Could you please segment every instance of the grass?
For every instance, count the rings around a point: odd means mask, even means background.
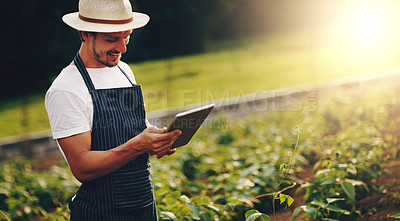
[[[50,129],[44,105],[44,94],[39,93],[22,98],[23,97],[2,101],[0,104],[0,113],[1,117],[0,124],[0,138],[14,136],[31,132],[41,131]]]
[[[349,76],[361,76],[365,74],[399,68],[400,48],[395,42],[389,46],[376,47],[372,45],[361,45],[354,42],[339,41],[329,32],[325,30],[310,30],[306,31],[272,34],[245,39],[240,39],[219,45],[211,45],[208,53],[178,57],[162,60],[149,61],[131,64],[138,83],[142,83],[147,111],[165,109],[182,108],[192,104],[214,102],[221,99],[264,91],[306,84],[317,84]],[[21,107],[22,99],[7,100],[0,103],[0,138],[50,129],[43,103],[44,94],[35,94],[27,98],[28,104],[25,113]],[[28,126],[23,126],[24,122]]]
[[[398,68],[399,50],[392,52],[384,48],[379,51],[366,48],[355,48],[343,43],[339,44],[325,32],[321,31],[312,33],[306,32],[287,33],[264,36],[241,40],[235,43],[235,47],[218,50],[203,54],[174,58],[152,62],[146,62],[132,65],[137,81],[143,85],[146,105],[149,111],[160,109],[179,107],[184,107],[190,104],[213,101],[218,99],[305,84],[317,84],[344,77],[354,76]]]

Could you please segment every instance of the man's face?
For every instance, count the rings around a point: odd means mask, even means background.
[[[129,31],[109,33],[97,33],[97,35],[92,37],[92,43],[91,45],[94,58],[100,67],[113,67],[117,65],[123,53],[127,52],[126,51],[126,45],[129,43],[130,35],[132,32],[130,29]]]

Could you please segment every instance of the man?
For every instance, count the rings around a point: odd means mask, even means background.
[[[160,129],[146,124],[145,112],[141,88],[135,81],[133,74],[128,65],[120,60],[122,54],[126,52],[126,47],[133,29],[139,28],[147,24],[149,17],[141,13],[133,12],[129,0],[79,0],[79,12],[67,14],[62,18],[65,23],[78,31],[82,41],[81,46],[72,63],[61,71],[47,92],[45,100],[46,109],[48,114],[53,136],[56,140],[74,175],[82,184],[69,205],[71,212],[71,220],[157,220],[157,215],[153,189],[150,176],[149,163],[149,155],[155,155],[159,158],[175,152],[169,148],[181,133],[179,130],[167,133],[165,129]]]

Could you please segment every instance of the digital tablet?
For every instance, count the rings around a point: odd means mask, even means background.
[[[171,149],[186,145],[191,139],[196,132],[202,124],[214,107],[214,104],[211,104],[204,106],[183,112],[176,114],[173,120],[169,125],[167,129],[168,132],[178,129],[182,131],[182,133],[174,143],[172,144]]]

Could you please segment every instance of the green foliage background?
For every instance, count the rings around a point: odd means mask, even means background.
[[[160,218],[162,220],[243,220],[247,211],[254,209],[266,214],[272,214],[271,196],[284,173],[281,165],[290,161],[297,135],[296,125],[300,125],[301,137],[290,175],[283,182],[280,189],[299,183],[297,175],[311,165],[313,180],[295,187],[307,191],[305,204],[296,209],[295,216],[303,214],[313,220],[328,218],[332,220],[359,220],[361,215],[354,203],[376,191],[383,191],[385,187],[376,185],[376,178],[385,172],[380,165],[385,161],[397,158],[398,150],[399,129],[396,122],[400,121],[398,90],[390,90],[384,87],[378,87],[360,96],[356,94],[346,95],[342,94],[319,103],[316,111],[273,112],[254,114],[241,118],[220,117],[206,124],[196,135],[189,145],[178,149],[174,155],[157,160],[152,157],[152,172]],[[16,161],[1,165],[0,209],[15,220],[25,220],[29,217],[42,216],[63,220],[69,214],[66,205],[77,187],[65,164],[61,167],[54,167],[46,172],[34,171],[29,161]],[[277,202],[276,206],[278,210],[285,208]]]

